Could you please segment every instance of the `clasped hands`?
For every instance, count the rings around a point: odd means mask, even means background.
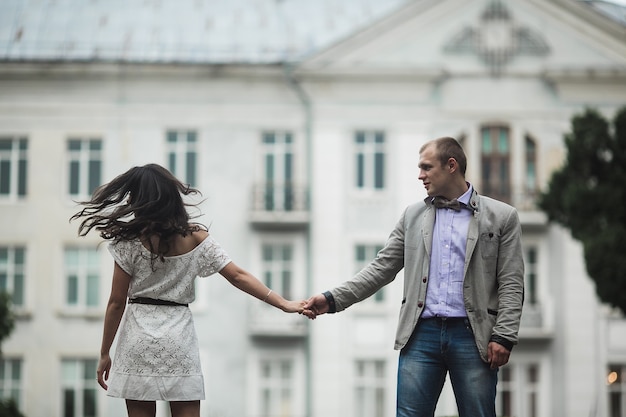
[[[299,301],[299,307],[297,310],[298,313],[307,317],[312,320],[316,318],[319,315],[326,314],[329,310],[329,306],[327,301],[323,294],[318,294],[313,296],[306,300]]]

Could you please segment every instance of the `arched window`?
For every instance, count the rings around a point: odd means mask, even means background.
[[[481,177],[482,181],[480,193],[511,204],[510,163],[510,131],[508,127],[500,125],[488,125],[481,128],[481,166],[482,170]]]

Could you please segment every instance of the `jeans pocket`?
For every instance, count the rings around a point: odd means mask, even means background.
[[[464,321],[464,325],[467,330],[473,335],[473,331],[471,325],[471,324],[468,318],[465,318]]]

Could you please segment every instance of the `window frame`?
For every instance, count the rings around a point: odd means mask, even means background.
[[[19,409],[21,409],[24,403],[24,362],[23,358],[13,357],[2,357],[0,360],[0,399],[4,399],[13,398],[15,401]],[[17,367],[19,376],[17,380],[13,378],[15,374],[15,364]],[[7,365],[10,365],[10,378],[6,378],[7,374]],[[10,395],[6,395],[6,391],[10,391]],[[17,391],[17,395],[13,394]]]
[[[626,412],[626,363],[609,363],[607,375],[607,417],[622,417]],[[611,381],[611,375],[613,372],[617,372],[615,381]],[[616,397],[618,400],[618,404],[613,403]],[[620,409],[615,409],[616,405]]]
[[[12,202],[24,199],[28,194],[28,148],[29,142],[26,136],[20,135],[9,135],[5,136],[0,136],[0,146],[4,141],[9,144],[8,149],[3,149],[3,146],[0,147],[0,201],[8,201]],[[7,192],[3,192],[3,182],[2,173],[6,168],[8,172]]]
[[[508,125],[501,123],[486,123],[481,125],[479,131],[480,166],[481,194],[510,204],[513,200],[512,179],[512,170],[513,158],[512,147],[513,143],[512,130]],[[506,150],[502,145],[503,133],[506,133]],[[486,146],[488,142],[488,150]],[[488,133],[487,137],[484,135]]]
[[[268,287],[273,289],[278,292],[287,299],[293,298],[296,290],[295,285],[295,279],[297,271],[295,266],[296,250],[294,243],[287,241],[263,241],[261,245],[261,272],[262,280]],[[281,256],[278,258],[267,259],[268,249],[271,249],[272,256],[278,252]],[[290,254],[289,259],[285,259],[286,249]],[[285,277],[285,272],[289,272],[289,276]]]
[[[353,412],[354,417],[384,417],[386,414],[386,406],[389,399],[389,391],[387,388],[387,369],[388,365],[387,360],[380,358],[355,359],[353,364],[354,380],[354,401]],[[359,374],[359,368],[364,366],[366,372]],[[371,372],[373,368],[373,375]]]
[[[384,243],[358,242],[353,245],[353,252],[354,256],[353,260],[354,264],[354,274],[359,272],[373,260],[377,256],[378,252],[384,248]],[[385,287],[383,287],[370,297],[363,301],[363,303],[374,305],[384,305],[386,300]],[[358,254],[362,251],[362,257]]]
[[[8,246],[0,246],[0,252],[6,250],[7,254],[6,266],[6,270],[3,270],[2,264],[4,263],[0,262],[0,274],[5,273],[5,280],[6,278],[5,288],[0,288],[11,294],[12,305],[17,308],[26,308],[27,263],[27,250],[25,246],[17,245],[10,245]],[[16,297],[15,289],[16,285],[16,277],[21,275],[21,296],[19,300]],[[18,253],[15,252],[22,252],[21,256],[22,260],[21,264],[17,264]]]
[[[168,129],[165,133],[165,140],[167,168],[171,173],[183,183],[195,188],[199,186],[198,182],[199,158],[199,135],[197,130],[193,129]]]
[[[296,151],[295,134],[290,130],[266,130],[261,133],[262,174],[263,206],[265,211],[291,211],[304,207],[303,197],[296,188]]]
[[[380,129],[356,129],[352,135],[352,145],[353,153],[352,157],[353,165],[353,172],[352,187],[359,192],[369,192],[378,193],[386,191],[388,187],[387,171],[388,159],[388,143],[386,130]]]
[[[101,138],[95,137],[87,137],[71,136],[66,140],[67,170],[66,194],[72,199],[88,199],[96,188],[102,184],[104,167],[104,142]],[[79,146],[73,149],[73,145]]]
[[[94,358],[62,358],[60,365],[61,384],[60,415],[67,416],[65,393],[69,389],[73,390],[74,394],[74,400],[73,404],[75,411],[71,417],[76,417],[80,416],[87,417],[99,417],[98,385],[95,376],[98,361]],[[93,393],[93,405],[94,415],[85,415],[85,395],[87,390]],[[77,378],[69,380],[67,378],[65,364],[75,364],[74,374]],[[89,369],[85,368],[89,365]],[[79,377],[82,373],[83,377]]]
[[[64,288],[62,304],[65,310],[76,312],[92,312],[96,313],[100,312],[101,303],[100,298],[101,294],[102,272],[101,272],[102,262],[100,253],[96,247],[78,246],[69,246],[64,248],[63,256],[64,262]],[[70,276],[73,272],[75,274],[76,284],[75,286],[76,302],[72,303],[70,299],[70,291],[74,291],[71,287]],[[68,264],[68,257],[72,251],[76,251],[78,260],[77,267]],[[95,289],[95,295],[90,296],[89,289]],[[88,303],[90,299],[96,299],[95,304]],[[94,265],[89,264],[90,259],[95,259]],[[90,279],[95,279],[95,283],[89,283]],[[94,273],[95,277],[89,275]]]
[[[499,369],[499,372],[496,396],[496,414],[505,416],[510,415],[521,417],[537,417],[542,414],[541,405],[542,397],[541,382],[541,362],[522,362],[518,363],[510,362]],[[510,395],[508,407],[503,402],[503,396],[506,392]],[[536,379],[533,381],[530,375],[535,374]],[[529,410],[529,407],[534,407],[534,409]]]
[[[539,190],[538,181],[538,142],[531,134],[525,134],[523,140],[524,138],[524,188],[525,196],[534,198]]]

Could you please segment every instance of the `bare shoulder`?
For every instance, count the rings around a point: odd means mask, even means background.
[[[203,229],[199,229],[192,232],[191,236],[193,240],[196,244],[197,245],[201,243],[209,236],[209,232],[207,230]]]

